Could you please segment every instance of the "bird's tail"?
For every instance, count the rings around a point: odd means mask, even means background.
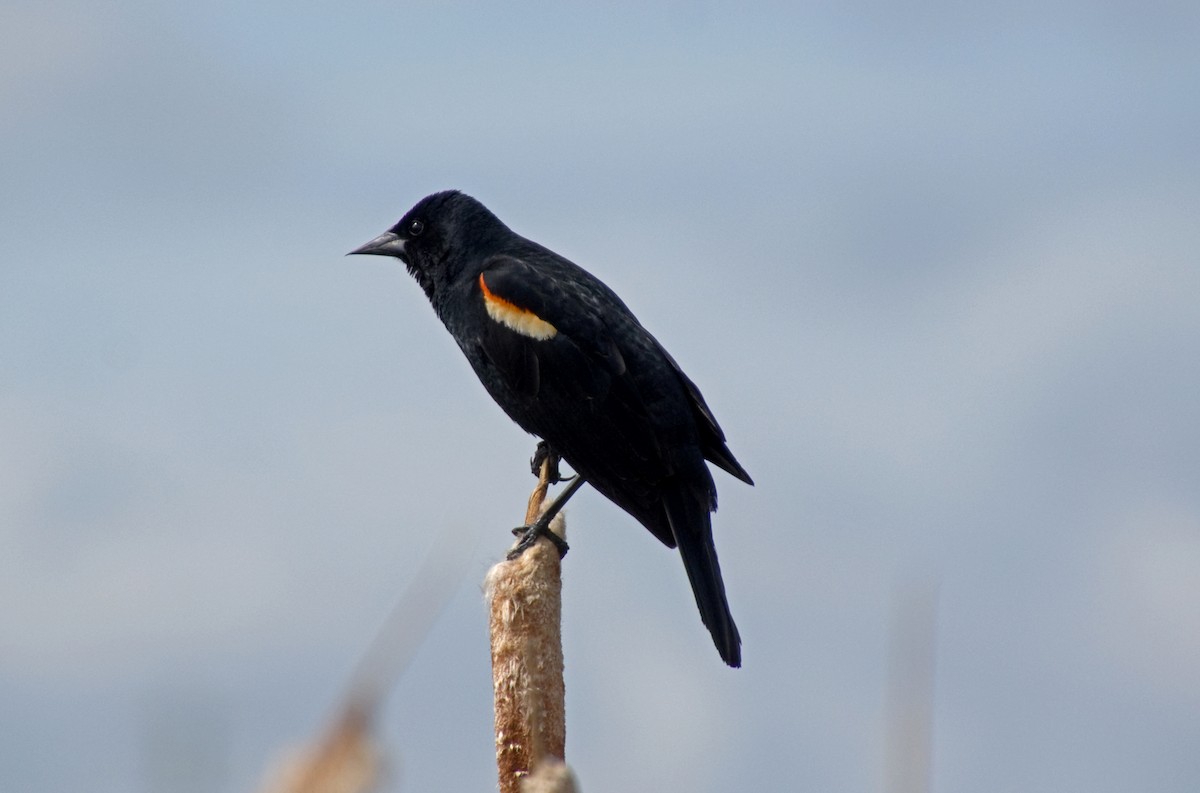
[[[709,500],[684,486],[669,489],[664,498],[664,506],[691,585],[702,620],[712,636],[715,645],[724,662],[732,667],[741,667],[740,636],[729,609],[722,577],[713,540]]]

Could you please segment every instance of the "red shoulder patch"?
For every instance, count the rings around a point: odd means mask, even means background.
[[[540,341],[552,338],[558,333],[557,329],[550,323],[537,316],[534,312],[523,308],[493,293],[486,284],[485,275],[481,273],[478,280],[487,314],[493,320],[524,336]]]

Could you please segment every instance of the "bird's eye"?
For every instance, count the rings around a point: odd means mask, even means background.
[[[408,228],[409,237],[416,237],[421,235],[425,229],[425,224],[420,220],[418,219],[411,222]]]

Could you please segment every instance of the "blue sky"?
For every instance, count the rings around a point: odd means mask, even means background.
[[[456,186],[480,198],[514,229],[579,262],[613,286],[700,385],[757,487],[718,474],[717,542],[746,657],[742,671],[723,669],[697,617],[679,561],[616,508],[586,490],[571,504],[564,595],[569,757],[586,790],[864,789],[883,786],[889,642],[897,600],[913,582],[937,582],[933,788],[960,791],[1193,791],[1200,783],[1200,479],[1200,54],[1200,14],[1188,4],[958,6],[657,4],[384,4],[90,3],[10,2],[0,14],[0,637],[0,788],[25,791],[248,790],[280,747],[306,738],[335,706],[352,668],[441,530],[461,533],[466,577],[387,702],[382,735],[400,767],[398,789],[487,789],[494,784],[486,623],[478,585],[522,515],[532,443],[489,400],[410,278],[393,262],[342,258],[430,191]],[[198,762],[203,771],[171,782],[172,763]]]

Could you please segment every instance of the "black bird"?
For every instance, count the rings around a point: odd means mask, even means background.
[[[513,232],[477,200],[455,190],[424,197],[395,226],[351,253],[392,256],[404,261],[492,397],[519,426],[548,443],[582,478],[640,522],[665,545],[679,548],[702,617],[724,662],[740,667],[740,636],[730,613],[713,540],[710,513],[717,508],[717,493],[706,459],[748,484],[753,481],[726,446],[724,434],[695,384],[609,287],[571,261]]]

